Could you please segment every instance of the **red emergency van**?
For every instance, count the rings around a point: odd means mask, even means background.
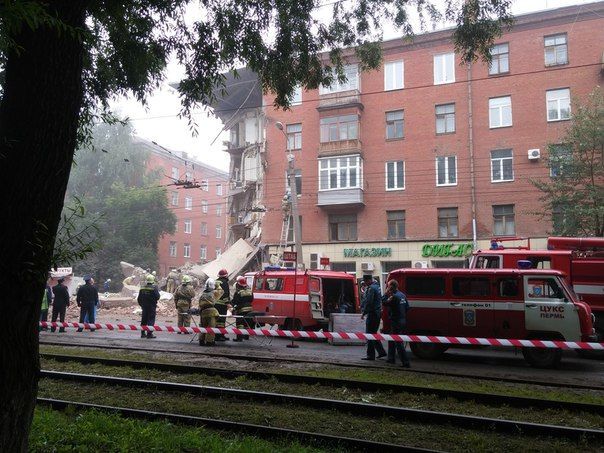
[[[326,328],[328,324],[331,313],[357,313],[359,309],[358,291],[355,277],[344,272],[313,270],[300,271],[296,273],[292,270],[267,270],[259,272],[254,276],[253,289],[253,308],[255,313],[285,317],[285,323],[281,327],[289,329],[312,328]],[[294,284],[295,286],[295,310],[294,307]]]
[[[470,263],[470,268],[479,269],[517,268],[519,260],[531,262],[531,267],[537,269],[554,269],[563,272],[572,286],[576,294],[590,306],[595,316],[595,329],[600,339],[604,339],[604,238],[585,238],[549,237],[547,243],[547,250],[532,250],[528,247],[506,247],[502,244],[508,241],[518,241],[522,238],[493,238],[491,250],[476,250]]]
[[[388,278],[396,280],[409,301],[410,309],[407,315],[407,331],[411,334],[513,339],[554,339],[570,341],[593,341],[593,325],[590,307],[578,299],[560,271],[526,269],[401,269],[391,272]],[[557,365],[561,358],[561,351],[554,349],[524,348],[522,352],[526,360],[534,366],[545,367]],[[447,349],[447,345],[424,343],[411,343],[411,350],[417,356],[423,358],[436,358]]]

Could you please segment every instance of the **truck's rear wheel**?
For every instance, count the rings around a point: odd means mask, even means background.
[[[558,366],[562,357],[562,349],[546,348],[532,348],[526,347],[521,350],[526,361],[532,366],[539,368],[554,368]]]
[[[413,342],[409,344],[412,352],[416,357],[424,359],[435,359],[440,357],[447,350],[447,346],[441,344],[429,343],[419,343]]]

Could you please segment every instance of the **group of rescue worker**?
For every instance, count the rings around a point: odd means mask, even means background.
[[[191,323],[191,312],[199,312],[201,327],[213,327],[224,328],[229,309],[237,317],[237,328],[249,327],[254,324],[249,316],[252,311],[253,294],[244,277],[237,277],[234,294],[231,299],[229,283],[229,272],[225,269],[220,269],[217,279],[208,278],[205,282],[203,291],[198,300],[199,306],[198,310],[192,308],[193,301],[196,296],[191,277],[187,275],[180,276],[173,270],[167,277],[167,291],[173,289],[175,305],[178,313],[177,327],[189,327]],[[199,336],[199,344],[203,346],[214,346],[217,341],[228,341],[224,334],[205,333]],[[234,341],[242,341],[248,336],[238,335]],[[176,285],[179,278],[181,285]]]

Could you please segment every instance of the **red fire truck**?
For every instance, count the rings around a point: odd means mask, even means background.
[[[289,329],[311,328],[326,328],[331,313],[356,313],[360,310],[355,276],[342,272],[314,270],[296,272],[284,269],[282,270],[267,270],[256,273],[254,277],[253,288],[253,308],[255,313],[285,317],[285,323],[282,327]]]
[[[584,238],[550,237],[547,241],[547,250],[531,250],[529,241],[526,246],[512,247],[506,247],[501,244],[507,241],[518,241],[524,238],[494,238],[491,242],[491,249],[476,251],[470,263],[470,268],[481,269],[514,268],[518,267],[518,261],[529,261],[534,269],[554,269],[563,272],[579,297],[589,304],[595,316],[595,329],[600,339],[604,339],[604,238]]]
[[[407,315],[407,329],[410,334],[490,338],[529,339],[554,339],[570,341],[588,341],[594,339],[591,307],[578,299],[561,272],[552,270],[516,269],[399,269],[390,273],[388,279],[395,279],[409,301],[410,309]],[[541,367],[555,366],[561,360],[561,351],[556,349],[524,348],[522,352],[525,358],[531,365]],[[447,349],[447,345],[426,343],[411,343],[411,350],[417,356],[423,358],[436,358]]]

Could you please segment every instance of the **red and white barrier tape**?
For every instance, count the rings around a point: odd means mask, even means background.
[[[275,329],[254,329],[195,327],[153,326],[143,326],[128,324],[100,324],[56,322],[39,322],[40,326],[44,328],[52,327],[57,328],[100,329],[115,331],[142,331],[175,333],[177,332],[227,334],[274,337],[319,339],[368,340],[426,343],[435,343],[451,345],[464,345],[516,347],[554,348],[569,349],[604,350],[604,343],[586,342],[576,342],[552,340],[495,339],[491,338],[475,338],[440,336],[374,334],[357,332],[353,333],[320,331],[294,331]]]

